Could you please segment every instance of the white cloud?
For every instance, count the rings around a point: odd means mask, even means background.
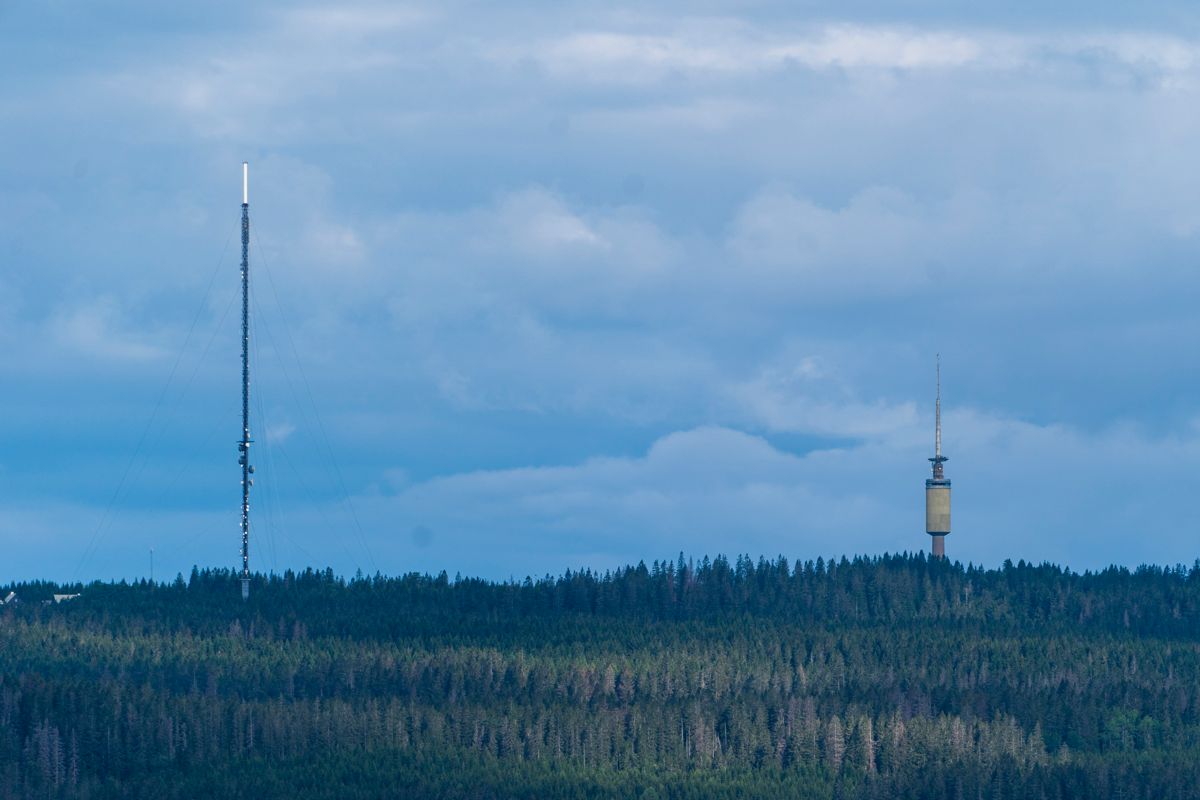
[[[606,249],[611,246],[602,238],[580,217],[570,212],[558,198],[539,188],[511,194],[501,199],[495,223],[502,234],[510,235],[515,243],[524,250],[536,256],[570,255],[563,249],[578,248]]]
[[[379,540],[374,546],[390,558],[416,558],[423,568],[463,567],[494,576],[557,571],[569,566],[604,567],[673,554],[742,553],[804,557],[926,549],[928,542],[922,528],[922,486],[928,471],[931,419],[913,419],[901,436],[869,437],[857,444],[794,455],[758,437],[726,428],[702,428],[663,435],[639,458],[595,458],[573,466],[475,472],[413,484],[394,497],[364,497],[358,501],[366,516],[399,531],[421,524],[439,532],[436,543],[423,554]],[[1147,560],[1170,563],[1190,558],[1191,548],[1177,534],[1200,520],[1193,511],[1184,519],[1163,507],[1187,482],[1167,475],[1193,474],[1200,465],[1200,437],[1160,440],[1124,425],[1091,434],[1060,425],[1040,426],[966,409],[946,415],[948,472],[955,484],[955,529],[949,547],[953,557],[994,564],[1006,558],[1051,559],[1082,569]],[[499,540],[505,545],[479,560],[466,555]]]
[[[296,426],[289,422],[280,422],[268,425],[265,434],[266,439],[269,443],[278,444],[287,441],[296,430]]]
[[[1154,70],[1165,85],[1196,68],[1200,60],[1200,42],[1166,34],[1119,32],[1019,33],[987,28],[925,28],[910,26],[835,23],[789,31],[739,21],[693,18],[670,22],[656,19],[651,31],[598,29],[572,33],[535,43],[512,44],[494,51],[494,57],[504,60],[532,56],[557,78],[638,85],[680,77],[724,78],[757,75],[799,67],[815,71],[944,70],[976,69],[1006,71],[1042,67],[1065,60],[1101,60],[1132,70]]]
[[[391,573],[415,569],[500,577],[559,572],[568,567],[607,568],[646,559],[721,553],[809,558],[925,549],[921,500],[931,447],[931,420],[925,415],[899,432],[867,437],[856,443],[793,454],[762,437],[723,427],[703,427],[662,435],[639,456],[591,458],[570,466],[485,470],[417,481],[402,471],[385,470],[380,477],[385,489],[354,497],[377,567]],[[1063,425],[1038,425],[971,409],[954,409],[945,418],[948,474],[955,484],[954,531],[947,545],[952,558],[996,565],[1005,558],[1056,561],[1080,569],[1124,563],[1191,561],[1192,537],[1180,534],[1200,523],[1194,508],[1181,515],[1171,499],[1189,490],[1189,479],[1200,467],[1200,422],[1184,435],[1157,437],[1126,424],[1091,433]],[[233,506],[218,515],[177,511],[123,515],[119,540],[109,531],[84,566],[84,575],[136,575],[151,545],[164,571],[186,571],[191,564],[232,561],[234,537],[215,539],[205,531],[236,528]],[[332,563],[344,570],[372,567],[344,506],[295,503],[288,510],[286,536],[274,542],[271,526],[257,526],[257,561],[262,567]],[[102,514],[89,508],[26,509],[18,503],[5,512],[14,529],[35,530],[43,543],[36,551],[17,547],[8,565],[13,574],[63,576],[74,568]]]
[[[634,84],[646,83],[678,76],[733,76],[779,70],[795,66],[816,70],[839,69],[931,69],[960,67],[978,62],[996,47],[971,34],[947,31],[926,31],[903,28],[836,25],[790,36],[740,22],[720,21],[686,21],[669,32],[651,33],[597,30],[570,34],[535,45],[523,55],[532,55],[557,77]],[[522,50],[519,45],[499,53],[510,58]]]
[[[934,254],[956,244],[945,236],[955,222],[921,207],[905,193],[884,187],[873,187],[857,194],[843,209],[831,210],[777,188],[768,189],[751,198],[740,210],[729,233],[728,244],[732,256],[743,266],[750,281],[780,279],[806,292],[829,292],[861,296],[892,291],[926,280],[926,267]]]
[[[141,61],[88,77],[88,90],[128,105],[148,105],[158,112],[177,112],[189,126],[191,134],[218,141],[245,137],[260,144],[265,141],[255,133],[270,129],[270,141],[297,140],[309,132],[341,129],[340,117],[297,113],[298,106],[315,101],[332,101],[354,81],[373,80],[411,62],[414,52],[429,53],[419,34],[438,18],[428,9],[415,6],[368,4],[333,8],[311,5],[250,18],[246,29],[218,40],[189,40],[160,60],[151,70]]]
[[[656,442],[642,459],[597,458],[575,467],[539,468],[465,474],[414,485],[392,501],[367,511],[431,527],[441,533],[440,545],[457,550],[487,534],[486,529],[503,538],[511,555],[501,569],[528,563],[530,569],[558,569],[574,563],[586,553],[602,553],[613,565],[641,549],[641,553],[717,547],[722,534],[744,544],[771,549],[771,538],[779,531],[794,525],[792,513],[809,493],[800,479],[801,460],[774,450],[764,440],[731,430],[710,428],[668,435]]]
[[[540,186],[502,193],[493,202],[456,213],[402,213],[379,231],[379,249],[402,254],[389,278],[397,283],[393,308],[402,318],[433,324],[464,314],[477,320],[482,316],[534,313],[549,310],[583,315],[640,313],[640,307],[625,303],[633,293],[657,289],[679,262],[682,247],[636,208],[581,209]]]
[[[147,332],[132,325],[121,307],[111,297],[101,297],[92,301],[59,310],[49,323],[53,336],[60,346],[77,354],[109,361],[142,362],[158,359],[167,352],[161,346],[150,341]]]
[[[340,448],[351,485],[378,484],[416,504],[398,538],[422,524],[434,533],[426,556],[500,520],[533,560],[549,540],[556,570],[566,558],[638,558],[650,547],[681,549],[870,549],[906,545],[920,518],[912,495],[928,456],[928,407],[913,384],[939,342],[957,349],[964,391],[995,414],[948,413],[964,552],[1045,553],[1094,531],[1100,558],[1131,553],[1112,521],[1165,532],[1189,517],[1191,442],[1116,427],[1126,415],[1167,431],[1193,412],[1190,343],[1199,335],[1191,303],[1196,230],[1197,42],[1181,31],[1105,32],[1086,19],[987,27],[943,21],[925,25],[813,24],[792,9],[716,20],[630,9],[452,10],[358,4],[284,9],[169,32],[170,26],[76,41],[82,58],[62,63],[34,33],[19,57],[28,74],[0,110],[13,140],[4,169],[18,188],[0,193],[5,336],[21,345],[5,367],[44,415],[79,415],[78,395],[121,397],[94,441],[60,441],[47,462],[90,447],[121,466],[127,454],[109,440],[137,441],[139,416],[126,405],[160,387],[131,386],[130,373],[152,383],[154,370],[113,368],[173,352],[226,235],[237,249],[238,162],[251,158],[256,267],[269,267],[307,374],[339,444],[347,418],[381,420]],[[437,485],[368,475],[385,447],[415,476],[480,463],[473,443],[433,456],[406,448],[404,425],[450,431],[466,417],[503,437],[513,416],[530,429],[530,452],[575,459],[615,430],[620,441],[676,430],[640,457],[494,476],[512,495],[485,493],[485,474]],[[195,350],[218,328],[197,392],[232,401],[237,326],[216,324],[236,285],[236,264],[225,260]],[[255,386],[282,391],[273,343],[291,357],[263,268],[255,271],[262,353]],[[87,492],[57,479],[58,463],[13,478],[53,501]],[[856,443],[797,458],[780,444],[822,437]],[[82,356],[102,366],[84,392],[61,392]],[[1179,552],[1165,534],[1153,559]],[[1070,426],[1037,425],[1016,419],[1064,419]],[[380,515],[369,529],[389,532],[392,517]],[[766,431],[775,445],[736,430]]]
[[[306,234],[307,254],[313,262],[325,265],[332,271],[343,275],[345,266],[363,261],[365,254],[365,246],[356,230],[348,225],[325,221],[317,217],[307,228]]]
[[[882,401],[863,403],[844,393],[833,396],[824,391],[825,397],[818,398],[810,395],[810,383],[802,379],[804,373],[790,375],[768,368],[751,380],[734,385],[730,391],[733,400],[743,408],[749,417],[769,430],[806,433],[834,437],[884,437],[911,430],[918,418],[916,406],[910,402],[895,405]]]
[[[987,48],[979,39],[969,34],[940,31],[837,26],[828,28],[809,40],[783,43],[770,48],[764,57],[771,62],[797,61],[811,68],[822,69],[833,67],[852,68],[864,67],[909,69],[958,67],[978,61]]]

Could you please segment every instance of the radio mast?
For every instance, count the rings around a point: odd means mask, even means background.
[[[250,583],[249,558],[249,492],[252,482],[253,467],[249,463],[250,436],[249,403],[249,264],[248,256],[249,244],[248,169],[248,163],[243,161],[243,194],[241,230],[242,257],[241,266],[242,314],[241,342],[242,356],[242,436],[238,443],[239,459],[242,475],[241,525],[242,549],[241,591],[243,600],[248,599]]]

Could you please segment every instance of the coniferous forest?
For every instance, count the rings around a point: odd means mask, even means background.
[[[11,585],[20,601],[0,607],[0,798],[381,798],[1194,798],[1200,785],[1200,566],[1076,573],[1051,565],[1008,564],[991,571],[916,555],[822,562],[687,560],[505,583],[426,576],[340,578],[325,570],[257,578],[244,604],[234,573],[198,570],[169,584]],[[83,595],[58,605],[42,602],[68,589]]]

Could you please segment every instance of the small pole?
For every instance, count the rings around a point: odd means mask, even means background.
[[[150,581],[153,585],[154,581],[154,549],[155,548],[151,547],[149,552],[150,556]]]

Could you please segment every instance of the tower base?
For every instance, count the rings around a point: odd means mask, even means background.
[[[931,534],[932,544],[931,552],[933,557],[938,558],[945,558],[945,550],[944,546],[945,536],[941,535]]]
[[[243,577],[241,580],[241,594],[243,600],[248,600],[249,594],[250,585],[250,581],[248,577]]]

